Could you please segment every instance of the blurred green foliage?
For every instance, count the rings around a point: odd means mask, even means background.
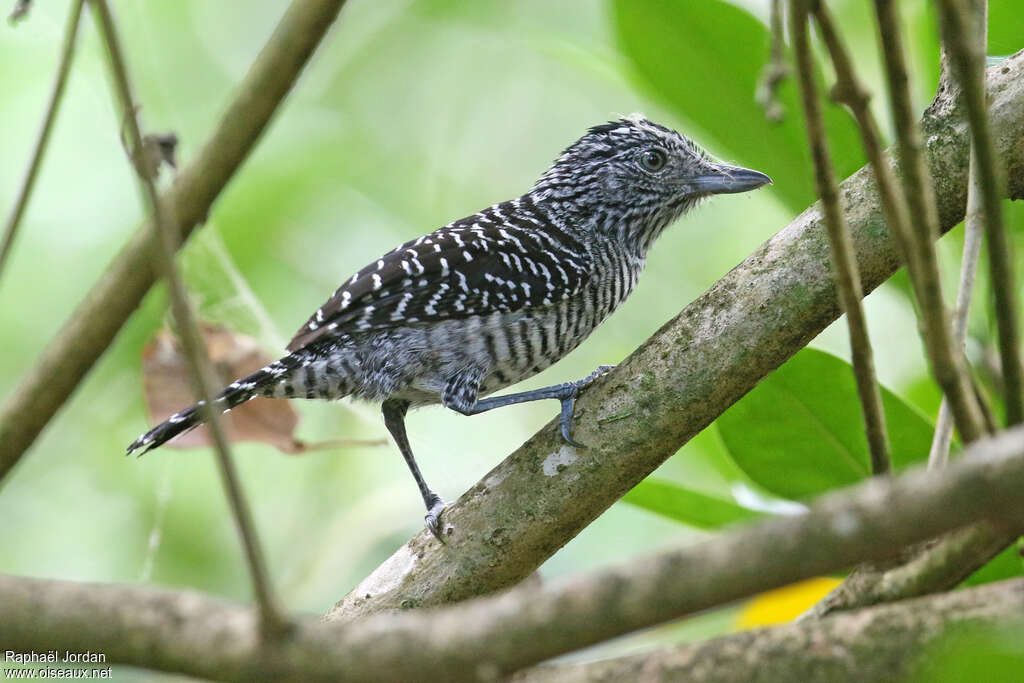
[[[772,174],[776,186],[750,195],[718,199],[663,235],[634,296],[572,356],[523,385],[526,389],[584,376],[599,364],[618,361],[813,200],[812,179],[791,81],[780,90],[787,117],[781,127],[768,124],[754,101],[754,87],[767,55],[767,1],[456,2],[440,0],[353,0],[263,140],[184,251],[182,269],[204,317],[258,337],[271,355],[345,277],[396,244],[525,190],[560,151],[593,124],[635,110],[692,135],[713,154]],[[213,461],[207,452],[159,451],[140,460],[123,458],[123,448],[146,427],[139,372],[141,347],[167,319],[167,294],[157,286],[92,373],[0,490],[0,571],[28,575],[194,587],[238,600],[250,599],[247,574]],[[861,478],[865,472],[849,367],[821,354],[804,354],[690,443],[647,481],[545,564],[545,576],[576,572],[691,539],[724,523],[794,507],[773,496],[799,497]],[[26,221],[0,285],[0,395],[9,393],[137,225],[141,216],[92,20],[85,20],[66,98]],[[394,448],[352,448],[288,458],[259,443],[234,448],[275,582],[290,609],[322,613],[422,525],[419,495]],[[241,4],[182,1],[114,4],[145,128],[179,135],[179,159],[187,165],[282,12],[283,3],[260,1]],[[0,206],[11,206],[47,96],[67,3],[35,3],[26,22],[1,28]],[[551,405],[530,404],[469,418],[434,408],[412,414],[408,427],[428,481],[452,500],[555,414]],[[911,304],[902,289],[884,285],[866,303],[881,380],[907,402],[886,395],[898,463],[922,456],[938,395],[927,376]],[[889,125],[869,6],[859,0],[831,2],[869,88],[881,123]],[[301,404],[300,438],[380,437],[386,434],[374,406]],[[916,100],[923,109],[937,81],[937,38],[929,2],[900,2],[910,41]],[[700,638],[732,628],[731,610],[610,645],[616,651],[665,638]],[[833,156],[844,175],[863,160],[846,113],[826,107]],[[1024,21],[1007,0],[992,3],[991,46],[1002,55],[1018,46]],[[781,392],[814,405],[823,428],[770,408]],[[992,335],[980,304],[972,317],[973,357],[980,358]],[[840,323],[825,331],[813,345],[846,358],[846,332]],[[940,248],[948,290],[956,283],[958,236]],[[1024,235],[1024,213],[1015,207],[1016,239]],[[825,366],[817,373],[799,371],[808,358]]]
[[[909,680],[916,683],[1018,683],[1024,670],[1024,650],[1020,647],[1024,637],[1024,623],[1015,628],[998,630],[990,627],[979,626],[958,628],[946,634],[926,650],[919,659],[919,666]]]
[[[1007,55],[1015,53],[1024,47],[1024,13],[1018,0],[988,0],[989,11],[988,48],[988,55]]]

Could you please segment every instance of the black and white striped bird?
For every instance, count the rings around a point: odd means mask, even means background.
[[[384,421],[407,462],[426,504],[426,525],[440,538],[440,517],[445,503],[426,483],[416,463],[405,432],[404,418],[409,408],[439,403],[466,416],[529,400],[556,399],[561,402],[560,433],[570,445],[573,407],[577,393],[607,368],[601,368],[586,379],[536,390],[483,398],[542,371],[576,348],[634,289],[653,241],[679,216],[710,195],[751,191],[772,181],[760,172],[715,162],[688,138],[636,114],[592,128],[568,148],[524,196],[492,206],[398,247],[352,275],[297,333],[287,348],[290,354],[223,389],[214,406],[224,412],[254,397],[339,399],[348,396],[381,403]],[[127,450],[145,452],[202,423],[198,404],[177,413],[133,442]]]

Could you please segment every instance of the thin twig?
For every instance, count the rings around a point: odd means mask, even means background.
[[[771,0],[770,17],[770,50],[769,61],[765,66],[758,84],[755,98],[764,110],[766,118],[772,121],[782,121],[785,112],[778,98],[778,88],[789,74],[789,70],[784,58],[784,43],[782,9],[782,0]]]
[[[925,342],[934,375],[948,399],[957,426],[966,443],[975,440],[985,432],[984,420],[970,381],[962,351],[953,342],[949,316],[944,304],[934,243],[939,233],[937,212],[929,171],[922,155],[922,136],[911,103],[909,81],[897,11],[893,0],[875,0],[877,20],[883,50],[886,73],[898,141],[897,151],[903,178],[904,194],[912,221],[918,228],[899,238],[902,247],[912,250],[916,256],[908,258],[908,263],[916,262],[910,272],[919,302]]]
[[[933,370],[938,379],[940,363],[947,327],[940,319],[946,315],[938,285],[938,271],[933,247],[920,244],[912,227],[909,207],[905,195],[899,191],[895,174],[883,155],[878,125],[870,109],[868,93],[858,79],[848,52],[840,39],[833,20],[825,3],[813,2],[812,7],[822,38],[830,54],[836,73],[836,83],[832,91],[832,97],[848,106],[856,118],[863,146],[875,176],[883,214],[899,245],[917,298],[921,306],[926,345]],[[953,357],[963,364],[962,355],[958,352]],[[937,327],[938,337],[933,336],[929,330]],[[954,390],[959,391],[960,381],[954,385]],[[984,416],[981,412],[981,425],[985,424]],[[935,299],[935,291],[939,291],[939,299]],[[972,387],[969,394],[976,397]],[[962,343],[953,347],[960,350]],[[925,308],[932,312],[926,316]],[[982,406],[974,402],[980,411]]]
[[[847,318],[853,369],[860,399],[870,453],[873,474],[884,474],[892,470],[884,412],[874,366],[873,354],[862,304],[863,290],[850,231],[839,203],[837,184],[827,145],[820,102],[814,78],[814,71],[808,33],[808,0],[794,0],[790,6],[790,34],[795,54],[808,140],[815,168],[815,179],[829,236],[837,286],[841,307]]]
[[[937,266],[933,248],[927,254],[917,247],[906,198],[899,190],[893,169],[883,156],[878,125],[869,107],[869,95],[857,77],[849,54],[842,42],[826,4],[814,1],[812,7],[822,39],[828,50],[836,72],[836,81],[831,97],[848,105],[856,119],[863,146],[874,173],[883,214],[900,248],[921,307],[938,305],[941,312],[945,312],[941,301],[928,297],[929,289],[924,283],[930,279],[937,279]],[[877,585],[892,572],[898,572],[902,569],[891,563],[885,566],[866,565],[857,568],[843,584],[808,613],[812,616],[821,616],[834,609],[842,609],[846,603],[854,605],[872,604],[870,597],[880,590]],[[977,557],[988,559],[990,543],[979,541],[975,545],[981,550],[969,560],[965,557],[970,554],[968,547],[956,555],[964,559],[963,566],[973,566]],[[926,327],[925,341],[932,367],[936,369],[935,356],[936,345],[927,331],[927,321],[936,317],[921,315]],[[940,571],[930,574],[931,581],[921,581],[922,590],[946,585]],[[935,553],[924,549],[913,561],[928,561]],[[979,539],[988,532],[985,528],[976,531]],[[936,552],[944,550],[936,545]],[[948,329],[942,324],[940,331]]]
[[[152,227],[144,224],[120,251],[40,354],[38,360],[0,405],[0,485],[102,355],[156,280],[153,264]],[[191,163],[177,176],[163,198],[175,231],[183,239],[204,220],[213,204],[253,148],[341,10],[345,0],[293,0],[226,106],[223,115]]]
[[[979,202],[979,193],[976,156],[972,148],[970,159],[970,173],[968,199],[957,301],[952,320],[954,341],[958,348],[963,348],[966,338],[967,320],[977,274],[978,264],[984,233]],[[932,443],[928,459],[929,467],[938,468],[944,467],[948,459],[952,442],[953,422],[948,400],[944,395],[941,402]]]
[[[17,0],[14,7],[8,17],[9,24],[14,25],[26,18],[31,7],[31,0]]]
[[[972,141],[970,157],[967,206],[964,223],[964,241],[957,298],[952,320],[954,341],[958,348],[963,348],[966,338],[967,322],[977,274],[979,260],[984,233],[984,216],[980,198],[982,190],[976,150],[976,146]],[[948,401],[944,396],[940,408],[927,464],[931,468],[943,468],[948,461],[952,440],[953,425]],[[987,31],[988,5],[987,0],[980,0],[976,9],[979,11],[974,32],[975,40],[983,49],[987,42]]]
[[[217,388],[216,379],[187,298],[185,288],[174,262],[174,255],[178,247],[177,240],[165,216],[166,207],[162,205],[153,177],[143,163],[143,137],[139,128],[131,88],[113,18],[105,0],[91,0],[97,22],[105,44],[117,93],[120,98],[129,141],[132,160],[142,187],[144,200],[152,217],[155,251],[154,259],[168,285],[174,314],[197,392],[212,438],[224,485],[243,545],[251,574],[254,590],[267,635],[277,633],[284,627],[285,621],[276,605],[252,516],[238,480],[221,420],[213,401]]]
[[[945,46],[962,92],[961,99],[965,106],[977,162],[989,258],[991,286],[995,302],[995,313],[999,336],[999,344],[1005,388],[1006,421],[1010,426],[1024,421],[1024,370],[1020,356],[1020,339],[1016,285],[1011,250],[1008,246],[1002,212],[1000,171],[994,149],[987,113],[987,98],[984,80],[985,58],[985,45],[976,40],[972,41],[966,4],[961,0],[942,0],[939,4]]]
[[[863,147],[872,169],[879,192],[880,203],[886,222],[895,236],[916,291],[920,279],[917,253],[912,247],[913,240],[909,212],[905,198],[899,190],[896,176],[884,154],[878,125],[869,106],[870,96],[859,80],[854,69],[851,57],[840,39],[827,5],[821,2],[813,2],[811,7],[822,39],[829,53],[836,75],[836,82],[831,91],[831,97],[836,101],[848,105],[856,120]]]
[[[63,95],[71,66],[84,0],[73,0],[65,29],[57,73],[37,141],[17,199],[5,226],[0,247],[0,278],[1,276],[31,194]]]

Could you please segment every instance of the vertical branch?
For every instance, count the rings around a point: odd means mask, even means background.
[[[917,252],[913,248],[913,236],[906,199],[899,191],[895,174],[885,158],[878,125],[869,106],[870,97],[854,71],[851,57],[840,39],[831,15],[824,3],[812,2],[812,8],[821,37],[829,53],[836,75],[836,82],[831,92],[831,98],[848,106],[856,120],[863,147],[873,172],[878,190],[883,215],[898,244],[916,293],[921,281]]]
[[[836,72],[836,83],[832,91],[832,98],[848,106],[856,119],[863,146],[875,176],[883,214],[894,235],[902,253],[918,300],[923,308],[927,295],[924,289],[924,280],[929,276],[921,271],[930,267],[927,263],[923,266],[920,262],[906,199],[899,191],[895,174],[884,158],[878,125],[869,107],[869,96],[854,71],[851,58],[839,37],[832,17],[824,3],[814,2],[812,8],[822,38],[828,50]],[[944,398],[939,418],[933,451],[942,446],[938,442],[938,435],[945,433],[947,443],[951,438],[952,418],[948,398]],[[969,239],[965,245],[964,262],[965,266],[972,261],[971,254],[977,249]],[[963,336],[957,334],[958,321],[954,320],[954,347],[961,350]],[[963,286],[966,279],[962,279],[958,301],[958,311],[963,295],[970,299],[970,291]],[[933,358],[932,347],[928,345],[929,357]],[[962,277],[967,279],[968,270],[963,270]]]
[[[808,612],[806,616],[820,617],[833,612],[953,587],[968,574],[989,560],[1015,538],[1014,533],[979,524],[947,537],[932,546],[916,549],[896,565],[861,565],[833,592]],[[863,145],[875,175],[884,216],[904,257],[922,312],[926,345],[934,372],[938,376],[940,341],[928,333],[930,320],[934,323],[937,312],[945,314],[941,301],[929,296],[928,280],[938,281],[934,250],[921,250],[911,226],[911,217],[905,196],[897,190],[895,174],[883,157],[878,127],[868,105],[868,95],[856,77],[850,57],[838,36],[834,23],[824,3],[814,1],[812,8],[824,42],[835,66],[837,82],[831,95],[849,106],[856,118]],[[879,23],[888,62],[898,61],[889,68],[890,89],[894,91],[894,111],[899,105],[903,114],[909,111],[906,77],[899,48],[894,14],[890,4],[877,1]],[[901,151],[915,146],[902,144],[908,130],[905,119],[897,115],[901,137]],[[905,173],[921,161],[903,160]],[[937,331],[949,330],[944,324]],[[959,297],[967,293],[962,286]],[[918,211],[922,199],[918,193]]]
[[[816,183],[829,236],[833,263],[841,307],[847,318],[852,359],[871,457],[872,472],[877,475],[889,472],[891,467],[884,412],[874,367],[873,355],[861,301],[863,291],[849,228],[839,204],[836,179],[827,146],[820,102],[816,86],[808,33],[808,0],[794,0],[790,6],[790,33],[796,60],[799,83],[808,139],[815,167]]]
[[[756,95],[756,99],[763,109],[767,118],[772,121],[781,121],[785,113],[778,99],[778,88],[782,81],[787,77],[789,72],[784,59],[784,43],[782,9],[782,0],[771,0],[770,15],[770,50],[769,61],[765,66],[760,79]]]
[[[985,44],[972,39],[965,3],[961,0],[942,0],[940,4],[942,33],[953,71],[961,88],[977,163],[985,230],[988,243],[990,270],[999,338],[1000,354],[1005,385],[1006,423],[1012,426],[1024,420],[1024,375],[1020,355],[1020,339],[1015,278],[1011,252],[1007,244],[1000,197],[1000,176],[987,114],[987,99],[984,82]]]
[[[970,155],[967,205],[964,223],[964,241],[956,306],[952,319],[954,342],[962,349],[965,342],[968,317],[976,278],[979,258],[985,229],[983,211],[980,199],[982,191],[976,149],[976,145],[972,142]],[[941,468],[947,464],[952,438],[952,422],[948,401],[944,396],[941,404],[928,460],[929,468]],[[976,43],[975,47],[984,51],[987,41],[987,25],[988,13],[987,0],[981,0],[975,3],[978,14],[972,34]]]
[[[91,0],[99,28],[106,46],[115,87],[124,112],[124,122],[128,135],[129,151],[143,191],[144,200],[151,215],[154,234],[154,262],[168,284],[174,313],[204,416],[209,425],[224,485],[245,551],[266,633],[276,633],[283,627],[284,621],[273,598],[267,571],[250,511],[246,503],[228,448],[227,441],[213,397],[217,388],[216,379],[188,302],[184,285],[174,263],[173,256],[178,247],[177,238],[165,216],[166,207],[160,200],[152,176],[144,165],[142,136],[139,128],[125,64],[113,19],[105,0]]]
[[[958,348],[963,348],[966,338],[967,321],[975,284],[984,231],[982,212],[979,199],[980,190],[977,170],[977,159],[972,146],[970,157],[970,168],[963,248],[956,306],[952,321],[954,342]],[[953,422],[948,400],[944,395],[941,403],[928,461],[929,467],[936,468],[944,467],[948,459],[952,441]]]
[[[34,185],[62,98],[72,62],[78,29],[84,0],[72,0],[70,12],[67,20],[56,77],[43,121],[30,162],[14,206],[4,228],[3,236],[0,240],[0,276],[1,276]]]
[[[928,169],[923,158],[921,133],[913,113],[910,96],[909,81],[896,8],[893,0],[874,0],[898,142],[898,153],[909,214],[918,230],[911,230],[899,241],[915,254],[908,259],[914,279],[915,289],[920,306],[925,341],[934,374],[949,401],[955,422],[965,441],[974,441],[984,433],[984,420],[969,378],[962,353],[953,342],[949,316],[943,301],[934,242],[938,235],[938,216]]]

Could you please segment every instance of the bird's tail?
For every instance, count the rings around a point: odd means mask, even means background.
[[[307,353],[299,350],[272,363],[244,378],[236,381],[225,388],[214,400],[214,409],[224,413],[247,401],[260,396],[274,396],[280,394],[280,388],[286,385],[290,387],[289,377],[296,368],[301,366],[307,358]],[[202,407],[205,402],[201,401],[196,404],[172,415],[165,421],[142,435],[129,445],[127,449],[128,455],[141,448],[141,455],[163,444],[169,440],[200,425],[203,421]]]

